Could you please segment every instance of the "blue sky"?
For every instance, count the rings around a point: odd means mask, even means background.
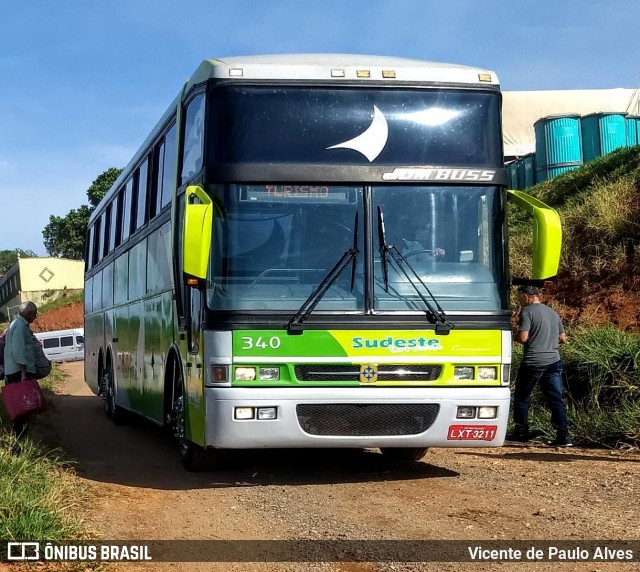
[[[504,90],[640,88],[640,3],[636,0],[112,0],[25,0],[18,2],[4,1],[0,7],[0,250],[21,248],[45,255],[41,232],[52,214],[62,215],[86,202],[86,189],[107,167],[124,167],[183,84],[203,59],[224,56],[273,53],[328,52],[390,55],[486,67],[497,72]]]

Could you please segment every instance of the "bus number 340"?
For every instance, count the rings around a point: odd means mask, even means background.
[[[256,338],[250,337],[242,337],[242,350],[249,350],[254,348],[267,349],[267,348],[274,349],[278,349],[281,344],[281,340],[278,336],[271,337],[267,340],[260,336]]]

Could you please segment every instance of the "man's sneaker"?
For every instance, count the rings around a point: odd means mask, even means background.
[[[573,445],[572,441],[568,438],[556,438],[556,439],[550,442],[549,445],[550,447],[565,448],[572,447]]]
[[[530,438],[527,434],[517,433],[513,433],[511,434],[507,434],[505,438],[506,441],[521,443],[528,443],[530,439]]]

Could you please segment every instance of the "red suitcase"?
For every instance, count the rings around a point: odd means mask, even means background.
[[[7,384],[2,387],[2,394],[7,412],[11,420],[15,419],[22,416],[43,411],[46,407],[43,393],[36,379],[30,379],[16,383]]]

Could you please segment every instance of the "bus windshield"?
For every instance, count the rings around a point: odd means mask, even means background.
[[[506,272],[503,266],[503,206],[500,199],[501,195],[496,187],[455,187],[377,186],[372,189],[373,210],[382,212],[387,246],[395,247],[405,260],[404,264],[424,282],[445,311],[495,311],[507,308],[507,301],[502,293],[506,291]],[[389,264],[385,274],[383,255],[378,249],[375,253],[375,309],[383,311],[405,311],[409,309],[421,309],[424,305],[416,289],[416,280],[406,276],[397,265]]]
[[[503,167],[503,161],[500,131],[500,97],[498,92],[455,89],[414,89],[323,87],[267,87],[222,85],[211,91],[209,109],[208,165],[224,165],[262,163],[367,165],[374,161],[381,165],[449,165],[473,167]],[[380,141],[380,148],[371,153],[354,152],[353,147],[340,145],[373,126],[371,138]]]
[[[296,310],[339,260],[344,252],[353,246],[356,215],[362,220],[363,191],[361,187],[270,185],[222,185],[213,187],[225,206],[223,214],[214,218],[214,234],[208,293],[209,305],[212,309],[237,310]],[[318,310],[344,311],[360,311],[364,308],[362,259],[361,255],[356,261],[360,278],[351,289],[351,272],[345,273],[334,283],[318,305]],[[362,236],[357,240],[362,250]]]
[[[213,310],[295,312],[354,242],[356,214],[360,221],[357,239],[358,254],[353,271],[344,271],[319,302],[315,312],[362,313],[366,310],[384,313],[408,313],[425,311],[419,294],[404,273],[390,264],[386,280],[382,273],[382,264],[376,228],[377,206],[383,211],[388,244],[395,246],[432,292],[445,311],[500,311],[506,308],[506,274],[502,261],[504,208],[497,187],[441,186],[359,186],[237,185],[210,185],[209,191],[223,207],[216,211],[207,291],[208,307]],[[374,299],[365,303],[365,295],[373,281]],[[365,271],[365,259],[372,260],[373,273]],[[370,250],[365,257],[365,243]]]

